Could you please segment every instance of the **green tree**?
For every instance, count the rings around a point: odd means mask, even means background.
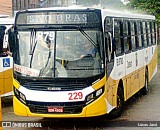
[[[77,5],[88,6],[92,6],[97,5],[103,7],[101,8],[112,9],[121,10],[126,9],[126,7],[122,2],[121,0],[75,0],[77,1]]]
[[[130,2],[127,6],[130,8],[135,9],[133,10],[138,10],[139,12],[143,12],[142,11],[147,13],[148,15],[148,13],[155,16],[156,18],[158,23],[160,24],[160,1],[158,0],[130,0]]]
[[[77,3],[78,5],[89,6],[97,4],[99,4],[100,0],[77,0]]]

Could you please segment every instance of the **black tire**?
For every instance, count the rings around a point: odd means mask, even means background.
[[[117,118],[117,117],[121,116],[122,113],[124,108],[124,98],[123,91],[119,86],[117,93],[117,104],[116,108],[115,108],[111,111],[109,115],[111,119]]]
[[[142,95],[146,95],[147,94],[149,90],[148,85],[148,72],[146,68],[145,75],[145,82],[144,86],[140,91],[140,92]]]

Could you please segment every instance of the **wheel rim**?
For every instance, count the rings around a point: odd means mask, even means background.
[[[119,95],[117,95],[117,107],[116,108],[117,110],[121,108],[122,106],[122,101]]]
[[[148,91],[148,81],[146,77],[145,84],[146,91]]]

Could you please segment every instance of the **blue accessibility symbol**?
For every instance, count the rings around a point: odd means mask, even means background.
[[[3,67],[10,67],[10,58],[6,58],[4,59],[3,60]]]

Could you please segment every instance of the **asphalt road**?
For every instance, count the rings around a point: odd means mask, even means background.
[[[2,98],[2,119],[4,124],[2,125],[10,125],[10,120],[11,121],[12,128],[7,127],[3,127],[3,130],[109,130],[129,130],[127,129],[134,130],[160,130],[160,64],[158,67],[158,71],[156,75],[152,80],[149,85],[149,91],[147,95],[141,95],[138,93],[134,96],[128,101],[126,102],[125,109],[121,117],[112,120],[105,116],[93,118],[81,119],[46,119],[34,117],[23,117],[14,115],[13,111],[12,102],[12,97],[8,97]],[[6,122],[9,123],[9,124],[6,124]]]

